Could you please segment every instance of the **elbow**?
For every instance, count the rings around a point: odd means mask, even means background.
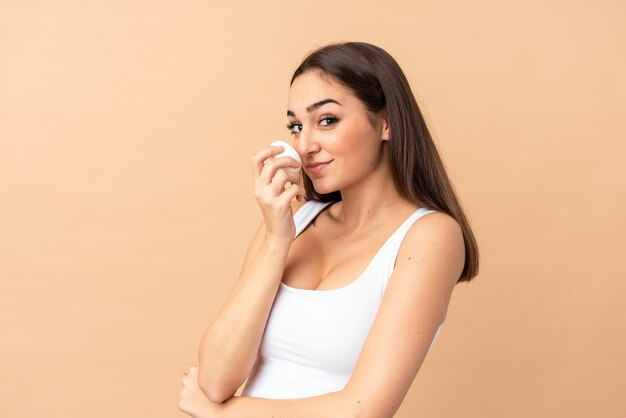
[[[216,390],[208,391],[201,388],[206,397],[213,403],[218,404],[220,404],[226,401],[231,398],[234,394],[226,394],[229,392],[224,391],[220,391]]]
[[[229,399],[233,396],[235,392],[227,390],[218,387],[214,385],[208,384],[199,384],[200,389],[211,402],[218,404],[222,403]]]
[[[233,389],[233,385],[225,384],[224,379],[217,379],[213,376],[212,378],[199,370],[198,381],[198,385],[200,389],[210,401],[217,404],[222,403],[231,398],[236,393],[237,387]]]

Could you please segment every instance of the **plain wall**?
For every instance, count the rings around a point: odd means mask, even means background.
[[[475,232],[481,253],[480,275],[471,283],[457,285],[445,324],[396,417],[404,418],[619,417],[626,415],[625,235],[626,231],[626,82],[626,3],[621,1],[487,1],[349,2],[72,1],[0,1],[0,417],[184,417],[177,407],[183,367],[196,363],[199,339],[235,282],[248,241],[261,218],[253,194],[249,156],[276,139],[288,140],[285,113],[290,75],[308,51],[330,42],[356,40],[375,43],[392,54],[406,73]]]

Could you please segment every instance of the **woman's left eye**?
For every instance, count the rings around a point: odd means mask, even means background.
[[[338,120],[336,117],[332,116],[324,116],[320,121],[320,125],[323,126],[329,126],[335,124]],[[326,123],[323,122],[326,121]]]

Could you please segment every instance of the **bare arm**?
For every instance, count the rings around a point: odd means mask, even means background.
[[[287,159],[276,159],[263,164],[270,154],[277,152],[269,147],[253,157],[253,170],[255,177],[255,192],[265,218],[258,228],[249,246],[240,274],[239,280],[216,316],[204,333],[199,348],[199,368],[198,381],[201,389],[211,401],[219,403],[231,397],[244,382],[254,365],[267,321],[282,275],[295,231],[293,223],[293,209],[298,206],[291,201],[303,190],[298,186],[284,188],[287,181],[294,182],[295,178],[290,178],[288,173],[278,169],[292,163]]]
[[[247,269],[244,265],[243,273],[231,294],[213,321],[203,335],[199,350],[199,383],[208,398],[215,402],[221,402],[234,394],[248,376],[254,364],[270,310],[273,303],[283,270],[290,243],[285,243],[257,234],[252,246],[254,257]]]

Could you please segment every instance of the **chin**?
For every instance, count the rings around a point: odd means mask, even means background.
[[[332,193],[338,191],[339,189],[336,185],[332,184],[329,183],[331,182],[317,181],[312,181],[312,184],[314,189],[316,193],[323,195]]]

